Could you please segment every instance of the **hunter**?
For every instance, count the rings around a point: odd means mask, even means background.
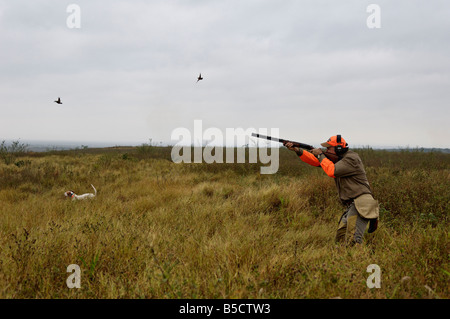
[[[283,143],[287,148],[295,152],[302,161],[310,165],[322,168],[328,176],[334,178],[337,187],[338,195],[345,208],[344,214],[340,217],[336,234],[336,242],[344,242],[351,245],[358,243],[362,243],[365,230],[368,223],[369,223],[368,233],[372,233],[377,229],[379,213],[378,201],[374,199],[366,174],[363,164],[358,154],[349,150],[348,144],[339,134],[328,139],[328,141],[320,144],[328,150],[324,153],[319,147],[308,151],[298,147],[294,147],[291,142],[287,142]]]

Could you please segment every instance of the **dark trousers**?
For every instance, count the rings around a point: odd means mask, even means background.
[[[362,243],[364,233],[367,225],[370,219],[363,218],[357,211],[354,203],[351,203],[341,217],[339,221],[338,228],[336,234],[336,242],[344,242],[348,244],[352,245],[356,243]]]

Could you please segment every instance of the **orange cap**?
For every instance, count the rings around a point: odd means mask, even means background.
[[[340,139],[340,143],[338,143],[338,136],[336,135],[337,136],[333,136],[328,139],[327,142],[322,143],[320,144],[324,147],[331,147],[340,145],[344,148],[346,148],[348,145],[344,139],[344,138],[341,137]]]

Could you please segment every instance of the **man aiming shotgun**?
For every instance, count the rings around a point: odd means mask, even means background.
[[[340,242],[344,241],[349,244],[362,243],[363,235],[368,223],[369,223],[369,233],[373,232],[377,229],[379,213],[378,201],[374,199],[365,171],[363,164],[358,154],[350,150],[345,140],[339,135],[330,137],[327,142],[321,143],[322,146],[327,148],[326,152],[319,148],[314,148],[313,146],[291,141],[253,134],[254,136],[280,142],[290,150],[294,151],[302,161],[310,165],[322,168],[328,176],[334,178],[336,184],[339,197],[345,208],[345,212],[340,218],[336,235],[336,241]]]

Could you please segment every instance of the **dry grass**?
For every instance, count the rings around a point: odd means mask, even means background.
[[[341,212],[333,180],[321,171],[300,162],[293,153],[281,149],[281,167],[276,175],[259,175],[260,164],[175,164],[170,162],[170,148],[142,147],[21,154],[7,163],[0,164],[0,298],[334,298],[449,298],[448,284],[450,276],[448,230],[450,159],[448,154],[407,151],[395,153],[365,149],[359,151],[365,163],[369,179],[382,206],[380,226],[377,232],[365,235],[365,244],[353,248],[334,244],[335,231]],[[71,188],[78,193],[91,192],[90,183],[97,187],[98,197],[93,200],[75,202],[64,199],[63,192]],[[82,270],[80,289],[66,287],[67,266],[71,264],[78,264]],[[368,289],[366,267],[374,263],[381,267],[381,288]]]

